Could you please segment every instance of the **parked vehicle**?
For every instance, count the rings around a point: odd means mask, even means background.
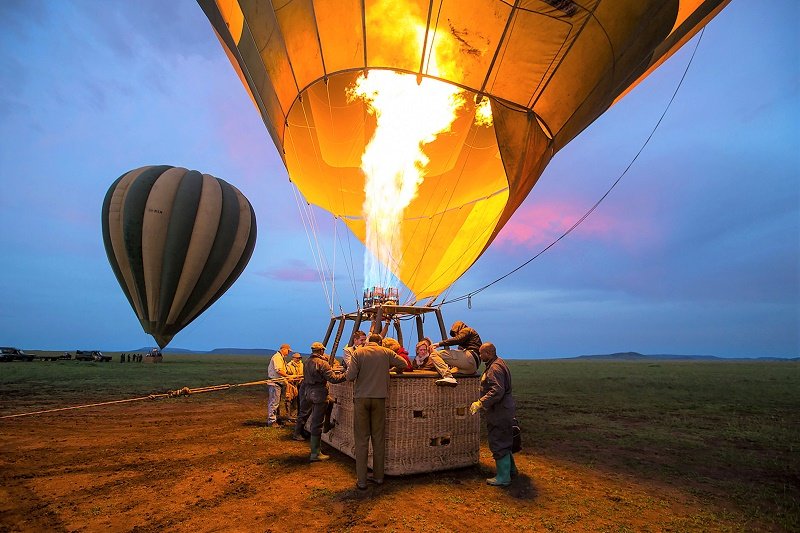
[[[80,361],[86,361],[109,362],[112,360],[111,356],[104,355],[101,351],[88,351],[76,350],[75,360]]]
[[[33,361],[35,357],[33,354],[29,354],[20,349],[12,347],[0,347],[0,361],[4,362],[8,362],[16,360],[25,361]]]

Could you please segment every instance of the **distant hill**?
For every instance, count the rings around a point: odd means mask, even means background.
[[[244,349],[240,348],[217,348],[205,353],[216,354],[239,355],[262,355],[271,356],[278,352],[273,349],[249,348]]]
[[[620,353],[589,355],[585,355],[568,358],[571,359],[590,359],[613,360],[707,360],[724,361],[747,360],[772,361],[777,361],[798,360],[799,358],[788,359],[784,358],[776,357],[738,358],[728,358],[709,355],[688,355],[666,354],[653,354],[647,355],[636,352],[618,352]]]
[[[273,355],[278,351],[273,349],[253,348],[218,348],[208,351],[177,348],[165,348],[161,353],[168,354],[209,354],[222,355],[262,355],[269,356]],[[152,347],[145,347],[135,350],[131,350],[131,353],[138,352],[149,352]]]

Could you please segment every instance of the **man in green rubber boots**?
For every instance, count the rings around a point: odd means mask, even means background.
[[[511,484],[511,476],[517,474],[512,452],[513,440],[512,427],[515,415],[515,402],[512,395],[512,388],[510,372],[505,362],[497,356],[496,347],[491,343],[486,342],[480,346],[479,353],[481,361],[486,365],[481,378],[481,398],[470,406],[470,411],[473,415],[483,408],[486,418],[489,446],[496,463],[497,475],[486,480],[487,484],[495,486],[507,486]]]
[[[313,462],[330,458],[320,451],[324,417],[328,401],[328,383],[339,383],[345,381],[345,374],[340,370],[332,369],[324,352],[326,347],[321,343],[315,341],[311,346],[311,356],[304,366],[304,391],[306,403],[305,410],[310,406],[310,453],[309,460]]]

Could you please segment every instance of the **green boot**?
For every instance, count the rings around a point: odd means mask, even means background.
[[[321,437],[312,435],[310,439],[310,445],[311,451],[309,459],[312,462],[318,461],[325,460],[329,459],[329,456],[324,454],[320,451],[321,441]]]
[[[514,460],[513,454],[509,454],[510,456],[510,476],[512,479],[517,477],[518,475],[518,470],[515,463],[515,458]]]
[[[510,472],[511,466],[511,454],[507,454],[501,458],[495,460],[497,472],[496,477],[487,479],[486,481],[488,485],[497,486],[507,486],[511,484]]]

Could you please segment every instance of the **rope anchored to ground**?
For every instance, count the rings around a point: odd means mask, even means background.
[[[298,381],[302,377],[296,377],[278,378],[235,384],[224,384],[192,388],[184,387],[163,393],[151,394],[147,396],[88,404],[41,410],[37,411],[0,416],[0,419],[8,419],[64,411],[81,409],[115,404],[135,402],[145,400],[155,400],[165,398],[174,398],[196,394],[226,390],[233,388],[261,385],[265,385]]]

